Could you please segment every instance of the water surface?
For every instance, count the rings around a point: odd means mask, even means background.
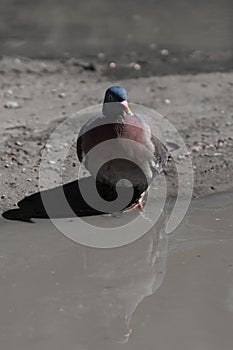
[[[37,220],[33,223],[12,222],[2,219],[0,223],[0,337],[1,345],[4,350],[53,350],[74,349],[78,350],[103,349],[123,349],[138,350],[144,348],[165,350],[169,349],[190,350],[203,349],[207,350],[232,349],[233,299],[233,223],[232,216],[233,204],[232,193],[227,193],[193,201],[187,215],[180,226],[167,238],[162,224],[137,241],[127,246],[111,249],[97,249],[81,246],[69,240],[54,228],[48,220]]]

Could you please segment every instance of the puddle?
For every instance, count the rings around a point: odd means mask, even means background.
[[[79,245],[66,238],[48,220],[37,219],[34,223],[0,220],[0,335],[1,347],[5,350],[54,350],[66,349],[85,350],[98,349],[105,350],[122,348],[136,350],[157,348],[161,350],[175,349],[205,349],[218,350],[222,348],[232,350],[233,298],[233,221],[232,216],[233,204],[232,193],[226,193],[192,202],[188,213],[181,225],[167,238],[162,224],[135,242],[123,247],[108,249],[96,249]],[[113,221],[118,218],[108,218]]]

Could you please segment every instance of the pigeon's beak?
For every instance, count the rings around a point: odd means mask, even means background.
[[[132,114],[132,113],[128,105],[128,102],[125,100],[121,102],[122,107],[123,105],[123,110],[128,114]]]

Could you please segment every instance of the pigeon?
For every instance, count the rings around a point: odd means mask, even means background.
[[[133,113],[130,108],[127,101],[127,92],[122,86],[112,86],[106,90],[102,109],[102,113],[90,119],[81,127],[77,141],[77,154],[79,160],[93,176],[96,175],[96,182],[96,186],[100,195],[107,201],[112,201],[117,198],[116,185],[120,179],[126,179],[130,181],[134,189],[134,202],[129,206],[122,211],[130,211],[138,207],[143,211],[143,198],[153,179],[157,174],[162,172],[167,162],[168,156],[168,150],[166,146],[151,133],[150,127],[146,122],[143,116]],[[110,146],[105,148],[103,152],[99,152],[94,158],[89,155],[91,150],[95,147],[108,140],[117,140],[116,144],[118,157],[105,162],[104,154],[111,152]],[[96,174],[95,161],[96,157],[103,164]],[[125,140],[135,141],[130,144],[125,142]]]

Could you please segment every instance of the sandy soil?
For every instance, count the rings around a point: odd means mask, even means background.
[[[143,77],[143,64],[140,71],[133,71],[131,79],[123,79],[122,69],[118,74],[105,67],[75,60],[69,60],[65,62],[2,58],[0,62],[0,107],[1,129],[0,133],[1,153],[0,175],[1,187],[1,211],[11,207],[26,195],[38,191],[38,168],[42,150],[50,134],[62,119],[84,107],[96,104],[102,101],[104,91],[110,84],[122,84],[128,91],[130,101],[154,108],[169,119],[179,131],[186,143],[193,163],[195,174],[195,183],[193,196],[198,197],[212,193],[229,190],[233,187],[233,160],[232,156],[233,138],[233,103],[232,99],[233,85],[233,73],[213,73],[193,75],[174,75],[159,77]],[[76,170],[78,161],[75,157],[69,162],[66,181],[76,180]]]

